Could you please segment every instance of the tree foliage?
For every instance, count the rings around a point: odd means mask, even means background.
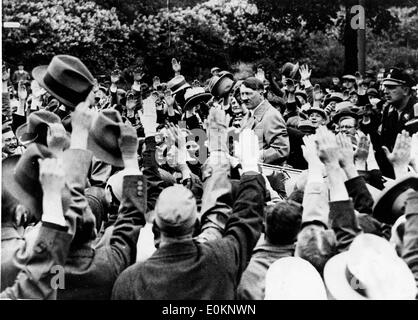
[[[14,65],[22,59],[28,69],[40,64],[47,64],[53,55],[64,53],[78,56],[96,75],[107,74],[118,65],[122,70],[142,63],[147,75],[146,81],[150,81],[154,75],[159,75],[164,82],[173,76],[170,65],[172,56],[182,61],[182,73],[189,77],[208,76],[210,68],[214,66],[227,69],[242,69],[245,74],[249,73],[248,68],[261,63],[269,69],[278,69],[287,61],[309,63],[314,69],[314,74],[318,77],[334,74],[342,74],[344,70],[344,55],[355,58],[355,46],[349,46],[349,50],[344,51],[343,40],[347,40],[347,19],[345,9],[359,1],[355,0],[328,1],[324,0],[209,0],[169,1],[169,11],[166,1],[108,0],[83,1],[69,0],[26,0],[3,0],[3,21],[19,21],[23,27],[19,29],[3,29],[3,54],[6,61]],[[390,66],[398,63],[411,64],[418,60],[418,8],[411,6],[411,0],[366,0],[368,67]],[[408,4],[410,8],[387,9],[390,4]],[[350,34],[355,42],[356,36],[355,31]]]
[[[52,56],[58,54],[70,54],[80,57],[87,66],[96,73],[100,73],[112,67],[117,63],[122,64],[126,63],[132,58],[128,47],[129,28],[126,24],[121,24],[115,11],[103,9],[93,2],[87,1],[64,0],[40,1],[16,1],[4,0],[3,5],[3,21],[19,21],[23,27],[19,29],[8,29],[3,31],[3,54],[12,63],[16,63],[15,59],[23,59],[26,64],[30,66],[48,63]]]

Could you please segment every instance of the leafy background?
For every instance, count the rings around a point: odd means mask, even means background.
[[[172,76],[170,62],[172,57],[177,57],[182,63],[182,73],[191,78],[207,78],[211,67],[216,66],[234,71],[239,76],[250,74],[258,64],[264,65],[268,72],[274,73],[287,61],[308,63],[313,67],[315,76],[321,79],[357,70],[355,32],[349,28],[350,13],[346,9],[357,3],[352,0],[329,1],[325,0],[212,0],[208,1],[190,0],[184,1],[170,0],[167,8],[167,0],[103,0],[91,1],[57,0],[48,1],[44,0],[3,0],[2,21],[16,21],[22,24],[21,29],[3,29],[3,59],[13,67],[20,61],[24,62],[28,70],[40,64],[47,64],[54,55],[63,53],[78,56],[96,76],[108,76],[111,70],[117,67],[129,75],[134,67],[142,66],[146,73],[148,82],[156,74],[165,82]],[[388,68],[395,65],[412,67],[418,70],[418,8],[414,0],[366,0],[367,29],[367,69]]]

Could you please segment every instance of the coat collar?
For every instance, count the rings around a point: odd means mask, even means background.
[[[1,240],[21,239],[23,238],[23,234],[20,231],[20,230],[15,227],[11,224],[2,224],[1,229]]]
[[[271,106],[269,102],[265,99],[264,99],[260,105],[256,107],[256,108],[254,111],[254,117],[257,121],[261,121],[265,113],[270,106]]]
[[[174,257],[179,255],[180,254],[185,255],[183,254],[187,254],[194,253],[196,250],[196,245],[193,239],[187,239],[187,240],[170,243],[161,247],[157,249],[154,253],[149,259],[157,259],[169,257]]]
[[[276,253],[283,254],[281,253],[291,252],[293,253],[295,249],[295,244],[287,245],[271,245],[265,241],[253,249],[253,254],[260,252],[265,252]]]

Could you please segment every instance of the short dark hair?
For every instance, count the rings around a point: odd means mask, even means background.
[[[327,261],[336,254],[336,247],[337,243],[335,233],[331,230],[327,230],[322,226],[315,224],[309,224],[302,229],[298,235],[295,254],[311,263],[322,276],[324,267]]]
[[[264,85],[262,81],[254,77],[250,77],[246,79],[245,79],[242,84],[243,85],[248,88],[259,91],[260,90],[264,90]]]
[[[301,224],[302,212],[301,208],[286,201],[283,201],[266,207],[265,211],[266,229],[266,237],[269,242],[274,245],[284,245],[293,244],[296,240],[297,235],[300,230]]]

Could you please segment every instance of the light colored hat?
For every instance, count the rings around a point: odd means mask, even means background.
[[[197,220],[197,205],[193,193],[185,187],[181,185],[174,185],[163,190],[160,194],[154,210],[155,214],[155,221],[161,232],[172,237],[184,235],[191,231]]]
[[[307,261],[298,257],[284,257],[274,262],[267,271],[265,283],[265,300],[326,300],[327,296],[325,287],[320,275],[316,269]]]
[[[207,93],[203,87],[195,87],[187,89],[184,95],[185,102],[184,107],[185,110],[189,109],[194,106],[203,101],[204,102],[208,102],[212,97],[211,93]]]
[[[182,90],[183,89],[190,87],[190,84],[187,83],[183,75],[178,75],[173,78],[167,83],[167,88],[171,90],[173,94],[174,94]]]
[[[349,75],[345,75],[341,78],[344,80],[347,80],[355,82],[356,81],[356,77],[353,75],[347,74]]]
[[[353,241],[348,251],[339,254],[330,259],[325,266],[324,271],[324,281],[327,287],[329,293],[334,299],[341,300],[362,300],[367,299],[388,300],[386,299],[396,300],[415,299],[417,291],[414,276],[405,262],[399,257],[391,244],[385,239],[372,234],[365,233],[357,236]]]
[[[308,116],[313,113],[315,112],[319,114],[326,120],[328,120],[328,118],[327,114],[324,109],[317,107],[311,107],[311,108],[306,111],[306,112],[308,115]]]

